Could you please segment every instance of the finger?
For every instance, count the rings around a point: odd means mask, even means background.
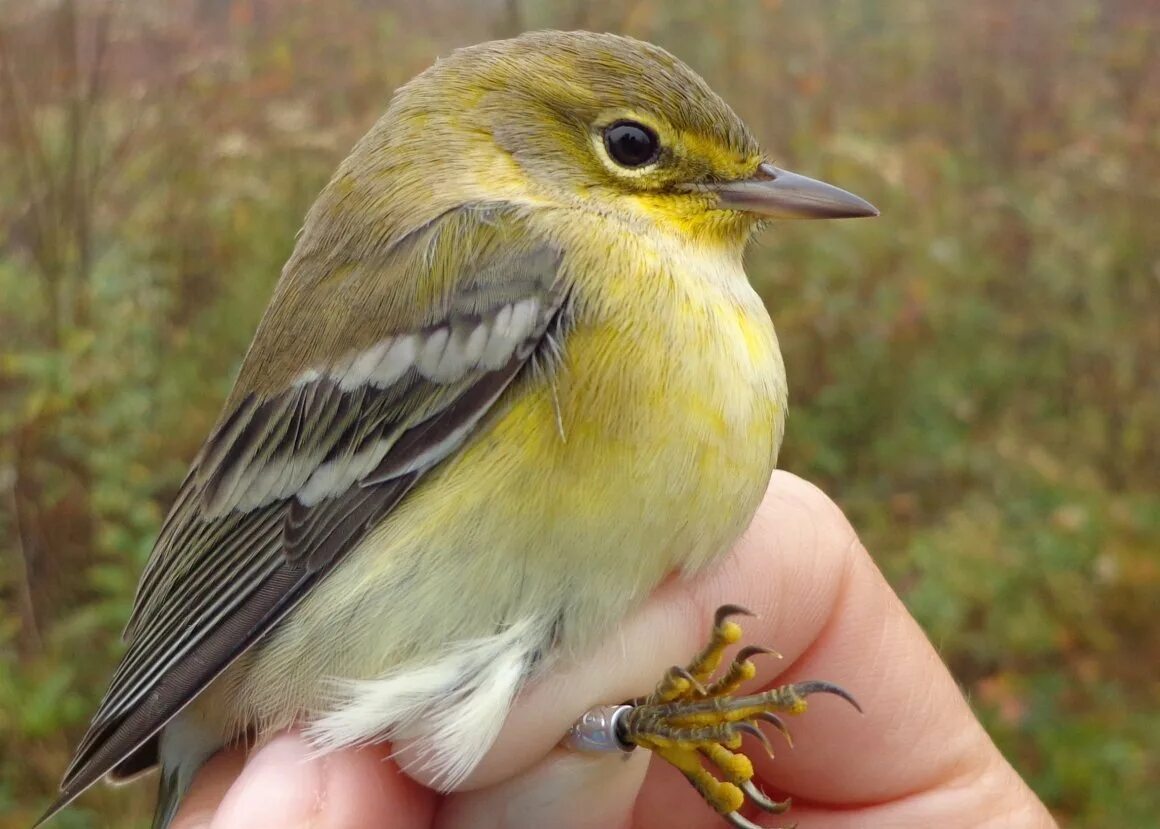
[[[796,748],[779,751],[773,761],[762,751],[751,752],[760,779],[777,784],[776,788],[802,799],[826,804],[849,805],[898,800],[915,793],[954,786],[955,781],[978,778],[989,766],[1006,767],[929,641],[888,585],[835,506],[806,489],[786,490],[781,503],[797,502],[793,514],[819,528],[813,535],[821,543],[798,551],[831,562],[821,567],[844,572],[827,621],[803,652],[795,649],[789,667],[766,663],[757,684],[769,686],[810,679],[826,679],[840,684],[857,698],[866,714],[858,716],[844,700],[824,695],[811,696],[808,713],[789,722]],[[774,547],[777,533],[761,525],[792,510],[765,511],[747,542],[766,558],[781,559],[787,551]],[[797,598],[787,593],[781,603],[790,613],[778,612],[777,626],[790,622]],[[778,627],[767,632],[779,646]]]
[[[341,750],[320,756],[296,734],[283,734],[256,751],[226,794],[210,826],[214,829],[282,829],[308,826],[312,829],[371,829],[389,826],[393,829],[418,829],[430,826],[436,796],[399,773],[385,746]]]
[[[435,824],[436,829],[542,829],[617,829],[630,826],[638,791],[649,765],[649,759],[643,752],[611,757],[584,755],[557,749],[525,771],[490,787],[449,795],[440,807]]]
[[[997,751],[978,774],[959,775],[945,780],[931,788],[911,792],[894,800],[864,805],[858,808],[838,807],[796,801],[791,812],[791,822],[801,829],[863,829],[868,826],[891,827],[895,829],[928,829],[933,826],[949,829],[1003,829],[1014,826],[1026,829],[1050,829],[1057,826],[1052,817]]]
[[[939,786],[882,803],[865,804],[856,808],[811,803],[800,798],[796,799],[789,814],[778,818],[768,816],[751,806],[743,807],[742,813],[759,826],[794,826],[800,829],[864,829],[868,827],[890,827],[894,829],[928,829],[935,826],[945,829],[998,829],[1015,826],[1031,829],[1049,829],[1056,824],[1000,756],[995,753],[994,760],[978,778],[960,780],[956,785]],[[632,826],[636,829],[724,829],[728,825],[706,806],[690,785],[663,763],[655,761],[650,767],[636,804]]]
[[[760,571],[748,572],[748,561],[767,567],[765,583],[777,591],[751,607],[762,614],[758,620],[743,620],[747,640],[776,647],[786,659],[758,661],[757,689],[808,679],[830,679],[853,694],[866,712],[860,716],[844,700],[828,695],[811,696],[807,713],[787,721],[795,740],[791,750],[773,734],[776,757],[772,759],[756,744],[749,745],[759,785],[776,798],[791,795],[796,801],[793,818],[801,827],[866,825],[872,813],[850,807],[874,804],[884,825],[974,826],[999,803],[1003,808],[1026,807],[1048,821],[1046,812],[998,752],[972,713],[933,647],[887,583],[836,506],[811,485],[787,475],[777,475],[773,489],[740,546],[734,575],[761,578]],[[718,602],[722,585],[699,583],[693,592]],[[657,770],[656,779],[680,777],[662,766]],[[739,586],[727,573],[722,580],[726,590]],[[643,801],[655,780],[650,776]]]
[[[788,655],[786,661],[761,660],[757,688],[808,679],[832,679],[854,693],[867,714],[857,716],[842,699],[813,696],[806,715],[789,720],[796,748],[789,750],[773,735],[777,756],[772,761],[759,746],[749,745],[759,785],[775,797],[794,796],[793,822],[802,827],[911,826],[980,826],[992,817],[998,825],[1011,825],[1012,814],[1024,817],[1017,825],[1053,826],[1050,816],[995,748],[973,715],[930,643],[877,570],[836,508],[807,483],[789,480],[775,489],[742,544],[741,557],[749,550],[767,562],[811,556],[816,574],[839,578],[836,594],[828,587],[807,602],[832,598],[824,624],[818,629],[811,614],[809,628],[818,633],[803,651],[790,631],[801,610],[802,595],[790,588],[773,608],[765,604],[758,626],[747,620],[747,639],[766,623],[774,645]],[[640,827],[667,826],[681,776],[658,762],[644,784],[637,812]],[[781,569],[782,584],[793,585],[794,568]],[[688,816],[688,826],[701,826],[696,816]]]
[[[830,679],[852,693],[866,713],[860,717],[846,702],[835,697],[811,696],[807,713],[788,722],[796,746],[771,759],[762,753],[753,755],[758,776],[801,798],[833,804],[856,804],[897,799],[913,792],[933,789],[955,774],[974,774],[991,754],[991,744],[931,645],[859,545],[848,549],[854,561],[829,622],[804,652],[795,655],[793,666],[775,676],[758,676],[765,687],[810,679]]]
[[[771,759],[761,750],[750,752],[759,782],[776,795],[789,794],[795,798],[794,820],[799,826],[852,827],[877,823],[894,826],[985,826],[989,817],[999,825],[1054,826],[1046,810],[1004,759],[969,708],[955,681],[926,637],[859,543],[849,546],[850,568],[829,622],[793,665],[776,676],[758,675],[765,687],[811,679],[831,679],[853,693],[866,715],[852,717],[847,703],[835,697],[811,696],[808,713],[789,722],[796,747]],[[1028,819],[1011,823],[1013,814],[1022,814]]]
[[[170,825],[170,829],[207,829],[227,792],[241,771],[245,760],[244,753],[238,749],[218,753],[201,767],[182,801],[178,811]]]
[[[712,809],[682,776],[665,763],[654,759],[651,763],[647,774],[637,798],[632,825],[633,829],[728,829],[728,825],[718,813]],[[796,810],[790,819],[766,820],[768,824],[778,826],[794,825],[797,817]],[[762,821],[754,817],[753,821],[761,825]]]
[[[666,584],[588,662],[562,668],[521,697],[496,746],[468,783],[468,787],[486,785],[523,769],[547,752],[579,712],[597,703],[617,701],[647,692],[667,666],[685,661],[703,643],[714,607],[737,602],[759,612],[760,618],[745,620],[746,640],[776,647],[786,659],[762,661],[759,681],[768,686],[790,678],[821,678],[842,684],[859,698],[868,713],[861,717],[837,697],[814,699],[809,714],[792,722],[798,749],[780,752],[775,764],[759,759],[758,772],[765,784],[817,803],[846,805],[892,801],[937,787],[953,787],[993,766],[1007,771],[993,776],[1013,786],[1019,796],[1035,802],[1001,758],[967,707],[945,667],[865,553],[840,511],[814,487],[789,474],[778,473],[752,526],[727,561],[697,579]],[[672,769],[657,772],[681,779]]]

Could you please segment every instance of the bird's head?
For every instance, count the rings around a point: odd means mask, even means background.
[[[595,211],[639,227],[647,226],[699,240],[744,243],[758,224],[769,218],[839,218],[877,215],[875,207],[842,189],[774,167],[742,120],[694,71],[660,47],[625,37],[581,32],[537,32],[457,50],[399,90],[388,111],[335,176],[343,192],[365,191],[359,203],[402,212],[414,221],[464,204],[496,202]]]

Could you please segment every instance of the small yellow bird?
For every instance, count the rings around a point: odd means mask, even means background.
[[[782,436],[788,396],[773,324],[742,270],[742,251],[766,219],[876,216],[872,205],[840,189],[774,167],[740,119],[693,71],[661,48],[612,34],[541,32],[458,50],[397,91],[384,116],[357,145],[312,206],[217,424],[192,464],[141,578],[126,636],[127,648],[46,819],[103,776],[120,781],[159,764],[160,792],[154,827],[167,827],[199,766],[222,746],[298,725],[321,750],[406,737],[443,786],[461,780],[488,750],[520,688],[564,658],[584,655],[674,570],[693,574],[725,553],[751,518],[770,478]],[[731,751],[755,721],[801,710],[807,693],[841,689],[808,682],[753,697],[732,697],[754,650],[742,651],[723,680],[709,684],[723,650],[740,632],[724,607],[708,649],[618,722],[618,740],[654,750],[681,769],[716,808],[740,827],[742,797],[772,810]],[[698,751],[715,763],[722,780],[700,767]]]

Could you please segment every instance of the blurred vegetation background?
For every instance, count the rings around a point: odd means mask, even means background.
[[[998,743],[1066,827],[1160,826],[1160,218],[1160,18],[1154,0],[826,0],[583,2],[579,0],[404,1],[184,0],[169,3],[9,0],[0,10],[0,828],[25,827],[43,808],[109,674],[137,575],[179,480],[212,422],[310,200],[401,83],[453,47],[544,26],[628,32],[668,47],[708,77],[788,167],[837,182],[873,200],[884,212],[877,222],[779,225],[753,254],[751,270],[778,326],[791,373],[793,407],[783,466],[821,484],[843,504],[882,567],[935,642]],[[56,827],[141,826],[152,798],[151,785],[91,792]]]

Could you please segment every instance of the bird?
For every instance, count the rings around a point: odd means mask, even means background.
[[[583,657],[671,573],[696,574],[722,558],[751,519],[772,475],[785,427],[788,383],[772,321],[744,271],[743,251],[769,220],[874,216],[877,209],[846,190],[776,167],[744,123],[694,70],[658,46],[613,34],[541,31],[455,50],[397,90],[381,118],[355,146],[311,206],[219,416],[183,481],[142,572],[125,633],[126,649],[43,822],[103,777],[118,782],[159,767],[155,829],[168,827],[199,766],[225,745],[261,743],[283,729],[297,726],[320,752],[377,741],[411,740],[416,759],[442,788],[462,780],[490,748],[519,690],[565,660]],[[711,643],[688,667],[670,671],[621,736],[672,761],[703,745],[677,740],[697,718],[667,716],[658,706],[712,696],[709,674],[739,630],[729,607],[718,614]],[[712,780],[682,768],[718,812],[739,821],[737,789],[762,802],[751,784]],[[819,683],[787,690],[760,713],[800,708],[804,694],[839,689]],[[743,722],[716,721],[718,742],[736,747]]]

